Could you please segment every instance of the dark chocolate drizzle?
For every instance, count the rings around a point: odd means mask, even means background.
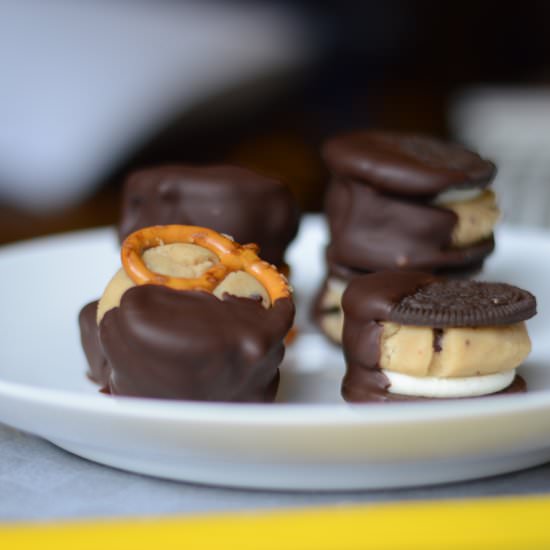
[[[260,246],[262,258],[278,266],[283,265],[285,249],[297,233],[299,218],[298,209],[290,191],[283,183],[240,167],[225,165],[203,166],[168,165],[134,172],[127,179],[124,187],[122,213],[119,231],[121,241],[130,233],[143,227],[154,225],[177,224],[204,226],[232,236],[237,242],[244,243],[254,242]]]
[[[363,324],[374,322],[391,320],[392,311],[405,298],[415,294],[417,290],[439,280],[436,276],[421,272],[388,271],[371,274],[355,278],[348,286],[343,297],[342,304],[347,323],[348,319],[351,324]]]
[[[350,133],[336,136],[326,142],[323,148],[323,156],[332,173],[347,178],[358,179],[384,192],[405,196],[428,197],[433,196],[450,187],[485,187],[490,183],[496,172],[495,164],[458,145],[441,141],[434,138],[416,134],[376,131],[357,131]]]
[[[284,356],[284,338],[293,323],[294,306],[290,298],[279,299],[267,310],[255,300],[227,296],[221,301],[210,294],[198,291],[177,291],[160,286],[146,285],[131,288],[123,294],[120,305],[106,313],[99,326],[100,341],[111,369],[109,388],[113,395],[212,401],[263,402],[273,401],[278,385],[279,374],[278,367]]]

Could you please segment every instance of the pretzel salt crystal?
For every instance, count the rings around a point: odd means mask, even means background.
[[[254,277],[266,288],[272,303],[276,300],[290,295],[290,288],[284,276],[268,263],[260,259],[257,254],[258,248],[255,244],[240,245],[224,235],[210,229],[196,226],[174,225],[145,227],[129,235],[122,244],[121,255],[122,264],[127,274],[136,285],[151,284],[162,285],[178,290],[203,290],[212,292],[231,271],[244,271]],[[199,277],[193,278],[174,277],[153,272],[146,267],[142,255],[145,250],[159,246],[174,243],[188,243],[197,245],[212,251],[221,261],[209,269]]]

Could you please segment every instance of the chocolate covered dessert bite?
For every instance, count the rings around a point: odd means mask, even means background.
[[[459,146],[424,136],[372,131],[362,131],[335,137],[325,143],[323,156],[333,176],[326,202],[327,215],[331,231],[329,254],[333,262],[357,269],[369,271],[388,269],[432,270],[464,268],[481,262],[494,248],[493,227],[499,216],[494,194],[488,187],[496,171],[494,164]]]
[[[460,146],[421,135],[374,131],[360,131],[334,137],[326,142],[323,149],[323,157],[333,177],[326,198],[326,211],[330,232],[330,242],[326,252],[328,267],[340,266],[353,275],[390,269],[418,270],[444,274],[451,278],[460,278],[474,274],[481,270],[484,260],[494,249],[493,227],[500,216],[493,191],[489,187],[496,170],[493,163]],[[325,287],[342,286],[343,280],[329,273]],[[317,301],[325,300],[322,294]]]
[[[152,225],[178,224],[204,226],[231,236],[238,242],[254,242],[259,245],[263,259],[279,267],[283,267],[285,250],[297,233],[299,218],[298,208],[288,187],[278,180],[266,177],[244,168],[228,165],[195,166],[183,165],[166,165],[133,172],[128,176],[124,185],[122,213],[119,229],[120,241],[135,230]]]
[[[195,226],[168,225],[144,228],[133,233],[124,240],[121,252],[122,266],[108,284],[100,300],[84,307],[80,315],[81,336],[92,379],[105,386],[107,392],[116,395],[175,399],[247,402],[270,402],[275,398],[279,377],[278,367],[284,356],[284,339],[292,325],[294,312],[291,290],[284,276],[271,265],[258,257],[256,244],[240,245],[231,239],[212,230]]]
[[[471,281],[447,280],[426,273],[393,271],[376,273],[355,278],[345,291],[342,302],[344,314],[343,347],[347,369],[342,385],[342,395],[348,402],[376,402],[447,398],[460,398],[527,391],[525,383],[515,370],[530,353],[531,345],[524,321],[536,315],[536,300],[529,292],[508,284]]]

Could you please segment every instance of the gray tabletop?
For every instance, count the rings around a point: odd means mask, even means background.
[[[227,489],[160,480],[116,470],[90,462],[68,453],[43,440],[0,424],[0,521],[27,520],[52,520],[68,518],[95,518],[99,517],[168,515],[330,504],[365,503],[421,499],[464,498],[468,497],[550,493],[550,464],[520,472],[483,480],[404,490],[345,492],[332,493],[310,492],[294,493]]]

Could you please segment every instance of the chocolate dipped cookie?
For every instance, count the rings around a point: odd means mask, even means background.
[[[425,136],[376,131],[360,131],[334,137],[326,142],[323,149],[323,157],[333,177],[326,199],[326,211],[330,227],[331,239],[327,254],[333,263],[364,271],[391,269],[426,270],[432,272],[440,270],[461,270],[481,266],[484,259],[494,248],[493,227],[499,216],[494,193],[488,188],[497,169],[493,163],[462,147]]]
[[[244,168],[228,165],[195,166],[183,165],[165,165],[134,172],[127,177],[124,187],[119,235],[121,241],[135,230],[152,225],[178,224],[204,226],[231,236],[239,243],[254,242],[259,245],[263,259],[279,267],[283,266],[285,250],[297,233],[300,213],[290,191],[282,182],[261,175]]]
[[[394,271],[376,273],[355,278],[345,291],[342,302],[344,314],[343,347],[347,368],[342,385],[342,395],[348,402],[376,402],[447,398],[460,398],[526,391],[525,381],[515,372],[530,352],[531,344],[524,321],[536,315],[536,300],[529,292],[508,284],[471,281],[447,280],[427,273]]]
[[[293,323],[294,311],[291,290],[284,276],[271,265],[258,257],[256,245],[239,245],[231,239],[212,230],[195,226],[168,225],[144,228],[133,233],[124,240],[121,251],[122,267],[109,282],[100,300],[84,307],[79,317],[83,347],[89,362],[89,376],[113,395],[212,401],[269,402],[275,398],[279,377],[278,367],[284,356],[284,340]]]

